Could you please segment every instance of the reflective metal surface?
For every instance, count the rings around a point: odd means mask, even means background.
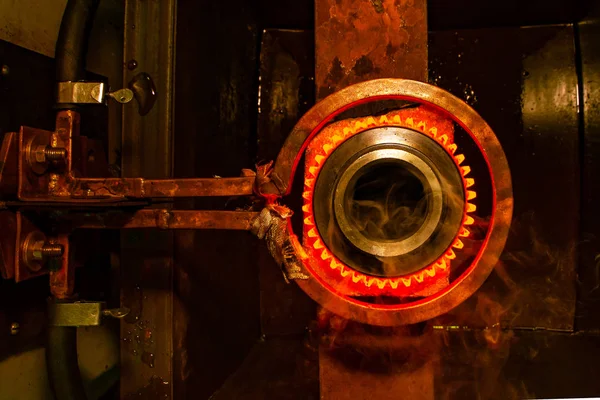
[[[59,82],[57,88],[57,104],[103,104],[105,99],[107,89],[105,83],[101,82],[78,82],[69,81],[65,82]]]
[[[49,322],[50,326],[78,327],[83,326],[98,326],[101,322],[102,312],[105,307],[105,302],[51,302],[48,307],[49,317]]]

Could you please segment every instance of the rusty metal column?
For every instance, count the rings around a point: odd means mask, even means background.
[[[428,54],[427,49],[427,23],[426,0],[315,0],[316,84],[317,101],[351,84],[378,78],[402,78],[427,81]],[[434,398],[434,361],[425,362],[414,369],[399,368],[394,361],[386,358],[393,350],[384,351],[381,358],[388,361],[367,360],[368,356],[363,355],[365,363],[356,360],[358,353],[349,348],[336,348],[334,344],[320,344],[319,353],[320,384],[321,400],[367,399],[376,398],[384,400],[389,399],[405,398],[429,400]],[[382,333],[372,332],[365,336],[366,343],[375,342]],[[394,338],[402,344],[404,339],[411,341],[410,333],[401,333]],[[375,373],[366,368],[366,364],[377,364]]]
[[[172,151],[173,131],[173,90],[175,50],[176,0],[126,0],[125,8],[124,85],[141,90],[140,102],[133,102],[124,106],[123,114],[122,163],[122,177],[142,176],[151,179],[172,177],[173,163]],[[121,233],[121,303],[132,310],[123,320],[121,327],[121,398],[127,399],[131,397],[149,399],[173,398],[173,309],[174,305],[173,286],[173,231],[132,230]]]
[[[427,80],[428,53],[427,48],[427,23],[426,0],[315,0],[316,83],[317,87],[317,101],[334,92],[352,84],[376,78],[403,78],[423,81]]]

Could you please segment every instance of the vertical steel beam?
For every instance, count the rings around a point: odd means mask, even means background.
[[[401,78],[426,81],[428,60],[426,0],[315,0],[316,92],[318,101],[334,92],[352,84],[376,78]],[[351,349],[333,349],[321,344],[319,353],[321,400],[328,400],[349,398],[356,399],[394,399],[405,395],[412,398],[433,399],[433,365],[429,362],[410,372],[400,372],[384,362],[377,366],[379,373],[374,374],[362,369],[357,369],[347,361],[357,354]],[[365,356],[365,362],[374,362]]]
[[[123,320],[121,327],[121,398],[131,395],[146,398],[172,398],[172,385],[173,363],[172,359],[173,301],[173,233],[166,231],[146,231],[132,230],[121,234],[121,304],[131,309],[131,313]],[[154,85],[156,100],[152,108],[141,113],[136,102],[128,103],[123,109],[122,176],[127,177],[167,178],[172,176],[173,104],[173,95],[175,48],[176,0],[127,0],[125,14],[124,86],[150,79]]]

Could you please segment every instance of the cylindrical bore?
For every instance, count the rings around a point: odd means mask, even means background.
[[[357,270],[371,275],[391,277],[407,274],[418,270],[435,261],[450,246],[460,227],[464,209],[464,195],[460,173],[451,158],[437,142],[417,131],[399,127],[381,127],[362,132],[344,142],[329,157],[323,166],[316,181],[313,204],[316,225],[324,241],[332,252],[348,265]],[[372,207],[371,215],[367,214],[357,222],[356,215],[364,204]],[[407,220],[395,219],[390,229],[389,218],[398,211],[402,211]],[[408,195],[409,203],[393,203],[399,196]],[[406,191],[392,188],[394,184],[405,184]],[[369,232],[369,225],[378,225],[373,232]],[[412,222],[404,224],[410,217]]]
[[[402,149],[394,148],[381,148],[369,152],[357,158],[345,169],[337,184],[334,195],[334,211],[337,222],[344,235],[358,248],[367,253],[383,257],[393,257],[402,255],[412,251],[426,242],[436,228],[442,214],[443,202],[440,182],[431,167],[418,156]],[[374,168],[373,164],[388,163],[393,160],[404,161],[396,165],[409,171],[413,169],[413,176],[417,176],[424,188],[423,195],[417,202],[427,202],[425,216],[417,231],[400,240],[384,237],[389,235],[384,234],[379,238],[369,237],[367,230],[359,230],[351,217],[348,203],[358,201],[350,198],[357,192],[356,184],[360,176],[365,174],[365,169]],[[372,204],[376,207],[381,206],[387,209],[386,204]],[[383,209],[381,214],[387,214],[389,210]],[[384,219],[389,219],[389,215],[384,215]],[[402,236],[402,231],[396,233]]]

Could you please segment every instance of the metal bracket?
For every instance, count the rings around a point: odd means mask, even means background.
[[[64,82],[59,82],[57,90],[57,104],[104,104],[104,100],[106,95],[106,85],[102,82],[79,82],[68,81]]]
[[[133,92],[129,89],[121,89],[114,92],[108,92],[108,86],[103,82],[98,82],[80,81],[78,82],[68,81],[58,83],[57,92],[57,104],[104,104],[108,96],[121,103],[129,103],[133,98]]]
[[[102,317],[122,318],[126,316],[130,310],[126,308],[110,309],[106,309],[106,302],[93,302],[79,301],[77,302],[50,302],[48,307],[49,321],[49,326],[70,327],[95,326],[100,325]]]

